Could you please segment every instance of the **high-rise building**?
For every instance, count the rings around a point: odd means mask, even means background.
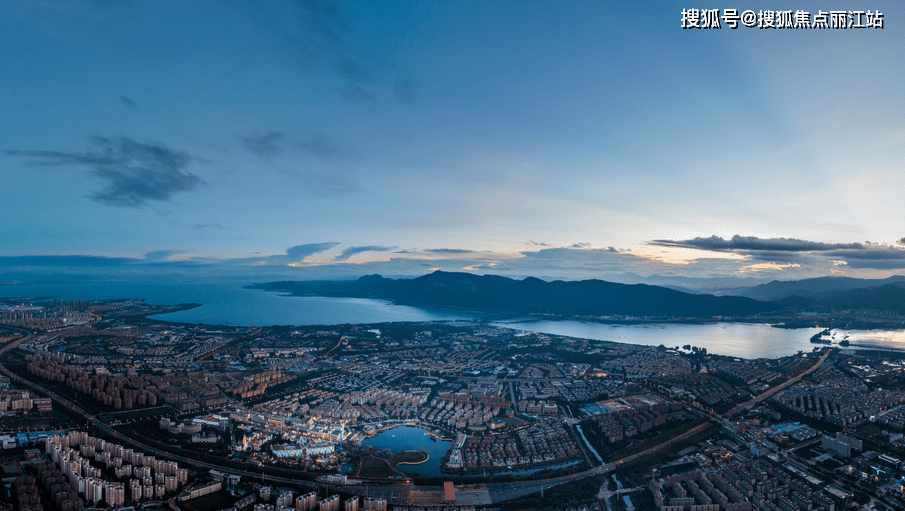
[[[385,499],[379,498],[367,497],[364,501],[363,509],[366,511],[387,511],[387,503]]]
[[[296,499],[295,506],[296,511],[314,511],[317,505],[317,496],[315,492],[311,492],[305,495],[301,495]]]
[[[319,504],[318,511],[339,511],[340,501],[339,495],[333,495],[320,501]]]
[[[84,491],[86,500],[94,504],[98,503],[101,500],[103,500],[104,488],[104,481],[93,477],[85,478],[85,489]]]
[[[105,484],[105,500],[108,505],[109,506],[114,508],[123,506],[125,501],[125,488],[123,483],[107,481]]]
[[[143,496],[142,489],[141,481],[138,479],[131,479],[130,484],[130,496],[132,500],[141,500]]]

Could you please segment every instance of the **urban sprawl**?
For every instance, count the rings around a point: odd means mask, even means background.
[[[817,343],[813,351],[775,359],[746,360],[713,354],[692,345],[643,346],[524,332],[478,320],[368,325],[239,327],[169,323],[149,317],[180,308],[148,305],[143,300],[83,301],[24,298],[0,301],[0,476],[0,511],[78,511],[89,509],[220,511],[556,509],[578,511],[819,511],[905,509],[905,353]]]

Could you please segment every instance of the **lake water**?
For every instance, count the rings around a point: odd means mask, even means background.
[[[69,300],[94,300],[128,298],[141,298],[152,304],[172,305],[182,303],[201,303],[201,307],[154,317],[169,321],[239,326],[298,325],[323,325],[475,319],[459,313],[395,305],[387,301],[349,298],[293,297],[274,292],[242,288],[251,281],[235,282],[166,284],[113,282],[10,285],[0,286],[0,297],[51,296]],[[496,325],[542,333],[644,345],[675,347],[689,344],[706,349],[712,353],[743,358],[773,358],[795,354],[800,351],[809,352],[820,345],[810,343],[810,338],[820,328],[782,329],[763,324],[721,323],[699,324],[614,325],[579,321],[544,321],[517,320],[496,323]],[[905,330],[889,331],[849,331],[835,330],[834,335],[837,342],[848,336],[852,349],[874,348],[891,349],[905,349]]]
[[[380,432],[375,436],[364,440],[361,445],[382,449],[387,449],[396,453],[412,450],[417,450],[428,454],[429,459],[423,463],[415,465],[398,465],[399,470],[412,474],[430,477],[441,477],[440,462],[442,457],[446,455],[452,442],[434,439],[428,433],[425,429],[412,426],[399,426]]]
[[[0,286],[0,297],[53,296],[68,300],[93,300],[131,298],[140,298],[151,304],[172,305],[182,303],[200,303],[201,307],[152,317],[163,320],[178,322],[238,326],[301,325],[318,325],[471,319],[461,314],[395,305],[387,301],[355,298],[300,297],[286,296],[280,293],[242,288],[247,282],[232,283],[172,284],[98,283],[56,284],[37,284]]]
[[[692,324],[618,325],[576,321],[513,321],[493,323],[499,326],[540,333],[641,345],[672,347],[690,345],[706,349],[710,353],[749,359],[766,358],[776,358],[795,354],[800,351],[809,352],[824,345],[811,343],[810,338],[823,329],[817,328],[783,329],[764,324],[726,323]],[[839,331],[834,331],[837,342],[848,335],[851,349],[879,348],[890,349],[905,349],[905,331]]]

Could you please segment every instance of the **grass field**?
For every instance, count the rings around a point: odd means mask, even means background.
[[[358,473],[358,476],[362,477],[379,478],[388,478],[398,476],[399,472],[395,471],[387,460],[370,456],[363,456],[361,462]]]

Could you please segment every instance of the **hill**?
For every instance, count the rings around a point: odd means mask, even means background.
[[[327,283],[321,282],[276,282],[248,286],[259,289],[290,292],[297,295],[369,298],[389,300],[399,304],[424,307],[454,308],[494,312],[544,314],[575,316],[606,316],[610,315],[699,318],[710,318],[716,316],[746,316],[781,309],[781,304],[767,303],[744,297],[692,294],[662,287],[642,284],[627,285],[597,280],[547,282],[533,277],[518,280],[492,275],[479,276],[466,273],[437,272],[411,279],[389,279],[376,275],[365,276],[355,281]]]

